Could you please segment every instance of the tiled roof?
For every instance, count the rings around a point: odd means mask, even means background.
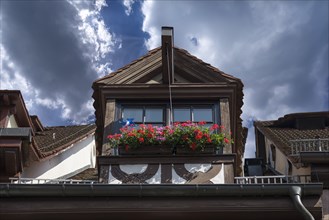
[[[135,60],[123,67],[114,72],[111,73],[101,78],[96,80],[93,84],[98,83],[102,83],[103,81],[116,75],[124,70],[128,69],[129,68],[135,64],[149,57],[157,52],[161,50],[161,47],[159,47],[152,50],[151,50],[145,55]]]
[[[211,70],[220,74],[224,76],[225,77],[235,80],[237,80],[241,82],[241,80],[240,79],[233,76],[225,73],[222,71],[221,71],[217,68],[208,63],[207,63],[200,59],[195,56],[191,55],[188,51],[180,48],[174,47],[174,49],[184,54],[193,60],[201,64],[202,65],[206,66],[206,67],[211,69]]]
[[[100,83],[105,82],[104,80],[108,79],[131,67],[135,65],[137,63],[142,61],[156,53],[161,50],[161,47],[158,47],[154,49],[149,51],[147,54],[135,60],[123,67],[114,72],[111,73],[101,78],[93,82],[95,83]],[[212,70],[213,71],[218,73],[225,77],[233,80],[237,80],[241,82],[241,80],[240,79],[233,76],[225,73],[219,70],[218,68],[214,67],[208,63],[205,62],[195,56],[191,55],[188,51],[180,48],[174,47],[174,51],[177,52],[181,53],[187,56],[193,60],[206,67]]]
[[[79,180],[87,180],[98,181],[98,173],[96,168],[89,168],[71,177],[70,178],[70,179]]]
[[[329,127],[327,126],[323,129],[302,129],[304,130],[294,128],[289,126],[289,127],[276,126],[277,123],[278,125],[278,121],[283,119],[278,119],[280,120],[270,121],[258,121],[254,122],[254,126],[260,131],[269,139],[286,155],[290,155],[290,141],[293,140],[306,139],[325,138],[329,138]]]
[[[96,126],[94,124],[90,125],[84,125],[66,126],[46,127],[44,131],[35,133],[37,134],[33,137],[36,144],[36,149],[38,153],[41,158],[47,157],[56,153],[68,147],[72,144],[82,139],[95,131]]]

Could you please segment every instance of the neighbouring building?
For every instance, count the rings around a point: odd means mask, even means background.
[[[325,187],[329,187],[329,112],[309,112],[307,113],[299,113],[289,114],[277,120],[267,121],[255,121],[254,124],[255,128],[256,152],[257,158],[262,158],[267,167],[279,175],[300,175],[309,176],[310,180],[313,181],[323,182]]]
[[[0,90],[0,182],[9,182],[11,178],[19,178],[44,179],[48,181],[52,179],[65,179],[89,168],[94,168],[96,164],[96,153],[94,137],[95,125],[60,126],[50,127],[44,127],[37,116],[30,116],[26,108],[22,95],[20,91],[6,90]]]
[[[284,175],[290,177],[291,181],[314,182],[322,182],[324,188],[322,197],[324,213],[329,220],[329,111],[325,112],[313,112],[289,114],[276,120],[266,121],[254,121],[255,130],[256,150],[256,156],[263,165],[263,172],[269,171],[274,175]]]

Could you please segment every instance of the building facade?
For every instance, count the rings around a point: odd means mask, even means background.
[[[95,167],[96,163],[96,153],[94,135],[95,129],[94,125],[61,126],[51,127],[44,127],[37,116],[30,116],[27,110],[22,96],[20,91],[4,90],[0,90],[0,101],[1,105],[0,114],[0,182],[10,182],[9,178],[54,179],[67,178],[89,168]]]
[[[324,219],[329,219],[329,142],[329,112],[310,112],[306,113],[295,113],[286,115],[276,120],[268,121],[255,121],[256,157],[262,160],[265,170],[271,171],[274,175],[281,176],[285,176],[291,180],[288,181],[297,181],[306,183],[311,182],[319,182],[323,183],[323,190],[322,199]]]
[[[106,162],[108,144],[107,135],[118,132],[121,126],[120,121],[132,117],[136,124],[150,124],[164,126],[179,121],[190,121],[194,122],[205,121],[209,124],[219,124],[225,127],[228,132],[232,132],[233,144],[227,144],[224,149],[224,154],[231,155],[226,164],[228,176],[242,175],[242,159],[244,151],[244,140],[241,116],[243,100],[243,85],[240,79],[224,73],[190,54],[186,51],[173,46],[173,28],[163,27],[162,32],[162,46],[151,51],[146,55],[118,70],[98,80],[93,83],[94,95],[93,93],[97,130],[97,137],[96,142],[98,154],[101,158],[101,163],[99,169],[111,169],[110,161]],[[110,172],[105,178],[101,177],[102,181],[109,182],[118,182],[116,178],[112,178]],[[167,175],[173,176],[177,175],[177,170],[170,171],[166,170]],[[224,167],[222,158],[219,166]],[[210,163],[207,170],[214,166]],[[104,170],[100,172],[105,174],[109,172]],[[138,166],[145,164],[142,160]],[[199,166],[203,166],[198,161]]]

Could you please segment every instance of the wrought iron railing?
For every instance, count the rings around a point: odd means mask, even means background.
[[[257,176],[239,177],[235,177],[235,183],[238,184],[275,184],[294,183],[308,183],[312,182],[311,180],[311,176],[309,175],[301,175],[291,176],[281,175],[279,176]]]
[[[45,179],[27,178],[9,178],[10,182],[13,184],[92,184],[97,182],[98,181],[87,180],[83,180],[65,179]]]
[[[300,152],[316,152],[329,151],[329,138],[323,138],[321,139],[305,139],[291,140],[290,142],[291,152],[291,156],[298,156]]]

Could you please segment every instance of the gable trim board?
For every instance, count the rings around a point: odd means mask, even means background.
[[[187,80],[190,76],[193,79],[191,83],[196,83],[198,79],[200,83],[217,83],[221,81],[225,83],[236,81],[238,81],[242,84],[241,80],[225,73],[195,57],[191,55],[186,51],[178,48],[174,48],[174,77],[178,74]],[[119,84],[132,84],[137,82],[140,83],[147,83],[140,80],[140,79],[150,74],[154,76],[155,73],[162,74],[162,67],[161,47],[158,47],[139,59],[134,61],[122,68],[104,77],[94,81],[94,83],[106,85]],[[198,73],[204,73],[201,75]]]

